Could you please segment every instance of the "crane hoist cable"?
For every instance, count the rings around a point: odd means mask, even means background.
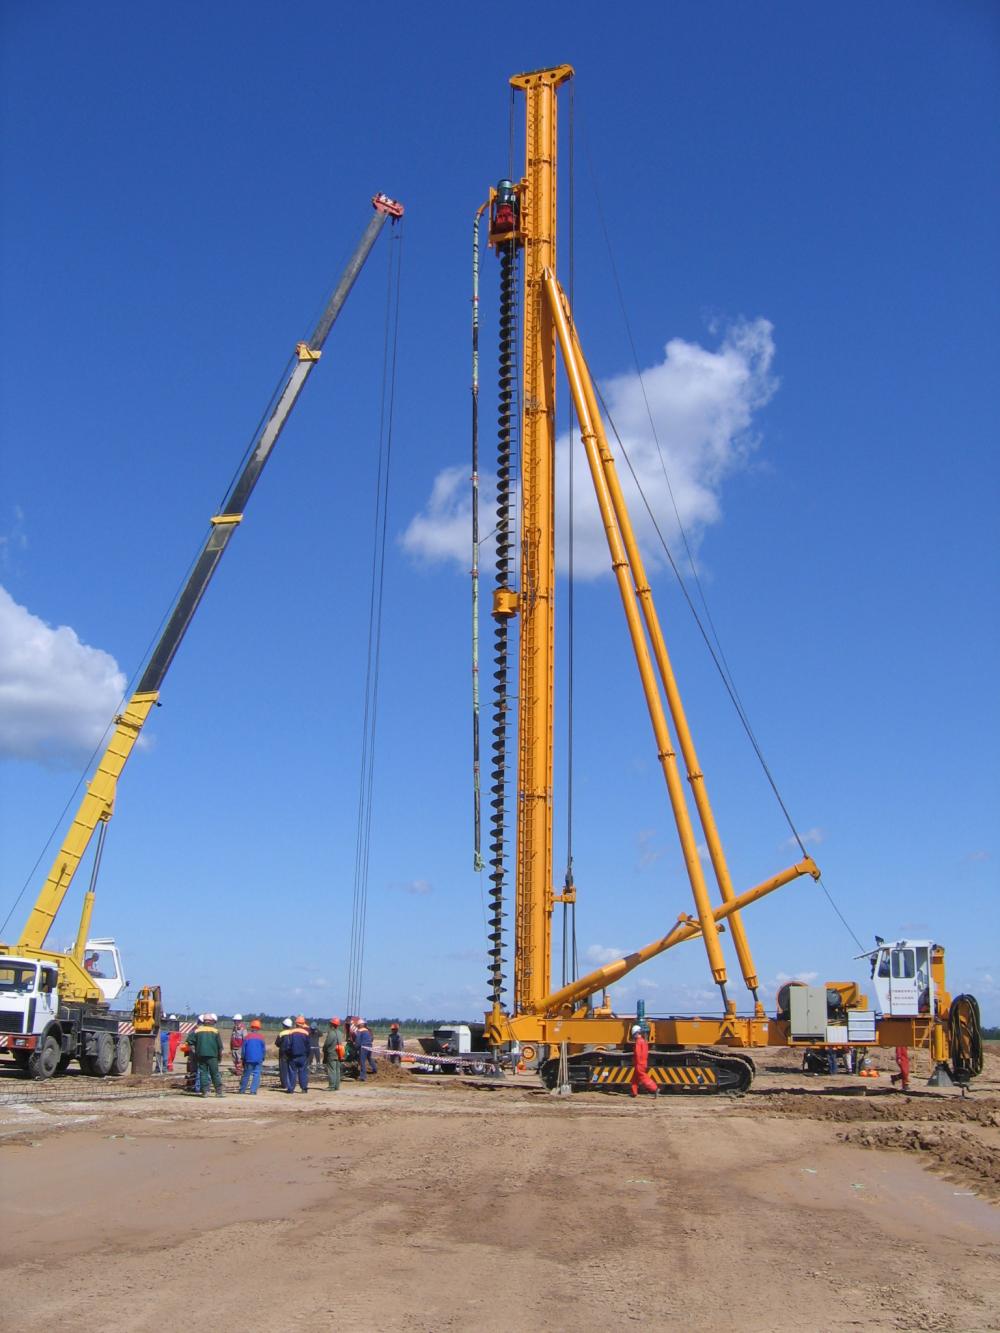
[[[611,426],[674,575],[762,769],[803,857],[808,853],[764,756],[739,693],[712,616],[677,503],[648,398],[617,267],[592,158],[585,140],[585,149],[595,201],[609,259],[620,308],[655,445],[687,558],[709,626],[707,630],[689,592],[683,575],[656,520],[599,389],[597,393],[601,409]],[[817,881],[833,910],[859,948],[864,948],[820,876]]]
[[[727,674],[694,604],[660,527],[599,387],[595,386],[602,413],[610,426],[655,531],[689,608],[764,774],[803,857],[808,857],[804,842],[793,819],[751,726],[745,710]],[[858,947],[863,950],[864,946],[849,924],[820,876],[817,881],[832,908]]]
[[[375,759],[383,615],[383,600],[387,541],[389,489],[395,403],[402,252],[402,226],[395,229],[388,255],[382,378],[380,396],[378,444],[369,603],[366,670],[352,902],[352,916],[348,966],[347,1000],[350,1012],[359,1012],[363,982],[374,785]]]

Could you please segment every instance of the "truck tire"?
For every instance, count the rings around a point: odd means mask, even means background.
[[[120,1036],[115,1045],[113,1064],[109,1072],[116,1076],[129,1073],[131,1063],[131,1042],[127,1036]]]
[[[37,1081],[41,1081],[51,1077],[56,1073],[61,1057],[60,1044],[54,1036],[49,1035],[42,1039],[36,1049],[29,1058],[28,1071],[31,1077]]]
[[[115,1040],[112,1034],[108,1032],[101,1032],[96,1035],[94,1051],[93,1055],[86,1058],[86,1065],[81,1059],[81,1065],[89,1075],[96,1077],[103,1078],[109,1074],[114,1063],[115,1055]]]

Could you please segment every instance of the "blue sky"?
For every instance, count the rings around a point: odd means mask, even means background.
[[[0,889],[6,914],[71,795],[120,673],[135,673],[295,341],[305,336],[382,189],[407,204],[364,999],[370,1013],[477,1015],[485,998],[483,885],[471,870],[468,583],[460,500],[468,467],[470,222],[488,186],[507,171],[508,74],[566,60],[575,65],[574,297],[585,349],[644,473],[656,513],[672,531],[599,218],[603,209],[644,379],[716,625],[761,745],[839,907],[860,937],[928,934],[946,946],[952,988],[978,992],[988,1018],[999,1021],[996,417],[1000,20],[992,3],[945,4],[537,6],[525,27],[461,5],[367,14],[237,4],[2,7],[2,94],[0,602]],[[170,673],[145,744],[123,775],[93,928],[119,937],[135,982],[161,982],[171,1008],[341,1010],[349,944],[388,242],[383,237],[351,298]],[[654,939],[691,903],[618,604],[579,512],[574,849],[580,953],[587,964]],[[787,830],[668,571],[656,569],[655,590],[737,886],[751,885],[794,860]],[[763,978],[861,976],[854,943],[809,881],[776,893],[744,917]],[[651,965],[615,993],[619,1005],[690,1013],[713,1003],[704,953],[693,943]],[[484,471],[491,443],[496,267],[488,255],[483,274]],[[564,866],[564,712],[560,702],[556,868]],[[69,941],[82,881],[55,933]],[[29,889],[4,935],[21,927]]]

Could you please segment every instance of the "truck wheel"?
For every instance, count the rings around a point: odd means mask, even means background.
[[[60,1045],[56,1038],[50,1035],[44,1038],[29,1059],[28,1070],[31,1077],[39,1081],[47,1079],[54,1075],[58,1067],[61,1056]]]
[[[102,1078],[108,1075],[113,1065],[115,1057],[115,1041],[111,1033],[102,1032],[97,1034],[93,1056],[88,1061],[88,1072],[97,1077]]]
[[[115,1045],[114,1058],[110,1073],[114,1076],[128,1074],[131,1064],[131,1043],[128,1037],[119,1037]]]

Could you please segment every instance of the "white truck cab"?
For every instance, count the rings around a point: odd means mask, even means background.
[[[44,1031],[58,1013],[58,970],[54,965],[41,963],[29,959],[6,955],[0,958],[0,1049],[18,1050],[33,1049],[35,1036]]]

